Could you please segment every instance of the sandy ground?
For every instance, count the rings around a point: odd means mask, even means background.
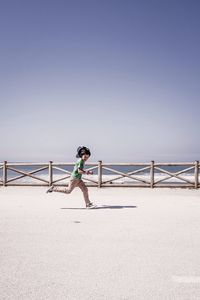
[[[77,188],[70,196],[58,193],[46,194],[44,187],[0,187],[0,299],[13,300],[19,299],[86,300],[92,299],[97,300],[144,300],[148,299],[153,300],[172,299],[179,300],[200,300],[200,190],[164,189],[105,188],[100,189],[90,188],[90,199],[99,205],[99,209],[91,210],[84,209],[84,204],[81,193]]]

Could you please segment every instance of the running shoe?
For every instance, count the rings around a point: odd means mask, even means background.
[[[87,210],[88,209],[92,209],[97,208],[97,205],[94,204],[90,202],[90,203],[86,205]]]

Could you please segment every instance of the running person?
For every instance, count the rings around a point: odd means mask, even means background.
[[[64,193],[69,194],[73,191],[75,187],[79,187],[83,193],[84,198],[86,206],[86,208],[95,208],[96,206],[89,200],[88,189],[82,179],[82,174],[92,175],[94,173],[91,171],[84,170],[84,167],[85,163],[91,155],[90,151],[87,147],[83,146],[77,149],[77,153],[76,157],[79,158],[75,164],[69,183],[68,188],[64,187],[59,187],[51,186],[47,191],[47,193],[52,192],[60,192]]]

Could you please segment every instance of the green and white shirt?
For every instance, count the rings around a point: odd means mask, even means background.
[[[80,157],[80,160],[79,158],[75,164],[73,171],[71,174],[72,178],[76,179],[80,179],[82,178],[82,174],[80,174],[78,173],[78,169],[84,169],[84,162]]]

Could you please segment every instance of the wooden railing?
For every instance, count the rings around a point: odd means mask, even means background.
[[[94,175],[82,177],[88,186],[103,187],[148,187],[152,188],[159,187],[173,187],[194,188],[198,189],[200,186],[200,165],[199,161],[188,163],[156,163],[152,161],[149,163],[103,163],[101,160],[96,163],[87,163],[86,168],[94,172]],[[55,163],[51,161],[47,163],[10,163],[6,161],[0,164],[0,186],[40,186],[63,185],[67,185],[70,178],[74,163]]]

